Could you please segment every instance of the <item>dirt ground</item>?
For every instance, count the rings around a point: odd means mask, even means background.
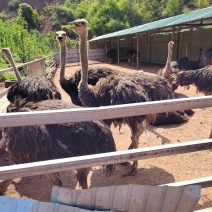
[[[212,176],[212,151],[210,150],[203,151],[150,159],[139,160],[138,172],[136,176],[122,177],[122,173],[128,168],[124,166],[117,165],[113,176],[109,177],[105,176],[101,167],[92,167],[88,181],[89,187],[94,187],[129,184],[157,185],[205,177]],[[195,113],[188,122],[180,125],[152,126],[148,126],[146,134],[141,135],[139,143],[139,148],[165,144],[183,142],[197,140],[208,139],[212,126],[212,108],[203,108],[201,109],[194,109]],[[31,198],[42,201],[50,201],[51,185],[45,176],[32,176],[34,177],[29,177],[14,179],[12,184],[8,188],[4,195],[10,197],[18,197]],[[118,150],[126,150],[130,143],[130,132],[129,127],[125,126],[121,128],[121,132],[116,128],[112,127],[112,131],[116,144]],[[128,72],[137,72],[138,70],[142,70],[148,74],[156,74],[161,66],[151,66],[143,64],[140,64],[140,69],[133,68],[129,68],[125,62],[118,65],[101,64],[102,65],[115,68],[121,71]],[[212,207],[212,188],[206,188],[201,190],[201,198],[198,204],[198,209]],[[74,170],[61,173],[64,186],[73,189],[80,189],[77,183]],[[196,88],[192,85],[188,91],[182,87],[176,90],[190,97],[199,96],[203,96],[203,93],[196,93]],[[54,79],[60,90],[63,100],[70,102],[70,97],[63,91],[59,85],[59,70],[58,70]],[[13,164],[6,152],[3,152],[0,156],[0,162],[1,166]],[[66,67],[66,75],[68,76],[72,74],[79,66],[74,65]],[[93,64],[92,66],[99,66],[100,64]]]

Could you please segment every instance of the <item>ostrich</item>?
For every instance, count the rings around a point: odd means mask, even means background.
[[[75,72],[73,76],[67,77],[65,75],[66,55],[66,32],[64,31],[57,31],[56,34],[56,38],[60,46],[61,58],[60,78],[60,84],[63,89],[71,98],[72,103],[76,105],[83,106],[83,105],[78,96],[78,85],[81,78],[81,71],[80,69]],[[119,71],[112,69],[104,67],[98,67],[96,68],[89,68],[88,71],[88,83],[92,85],[96,84],[100,78],[104,78],[112,74],[119,73]]]
[[[193,84],[197,87],[197,91],[200,92],[204,93],[206,95],[211,95],[212,93],[212,65],[209,65],[197,70],[191,70],[181,71],[178,69],[173,68],[172,63],[172,53],[174,42],[170,41],[168,45],[168,53],[167,62],[165,68],[161,70],[158,71],[159,75],[165,78],[169,83],[169,85],[172,89],[172,91],[175,91],[178,87],[179,86],[188,86],[192,84]],[[209,49],[206,54],[208,59],[210,56],[210,49]],[[185,96],[178,95],[175,97],[180,98],[185,98]]]
[[[61,61],[60,78],[60,82],[61,86],[70,96],[73,104],[81,106],[83,106],[83,105],[78,96],[78,87],[81,77],[81,70],[79,69],[71,76],[69,78],[65,77],[65,66],[66,60]],[[173,124],[177,124],[182,123],[188,121],[188,117],[184,114],[183,116],[183,111],[179,111],[181,112],[171,112],[167,114],[166,113],[160,114],[157,115],[155,121],[150,124],[156,125]],[[126,73],[121,73],[121,72],[117,70],[99,66],[100,67],[90,68],[88,70],[88,84],[94,86],[98,82],[100,78],[104,78],[110,75],[115,74],[128,74]],[[64,31],[58,31],[57,33],[56,31],[56,36],[57,40],[60,45],[61,55],[62,53],[61,58],[66,58],[66,32]],[[119,126],[119,130],[120,132],[121,125],[114,123],[114,127]],[[136,73],[136,75],[143,74],[141,73]]]
[[[117,51],[114,49],[109,49],[108,51],[106,46],[106,57],[110,64],[114,64],[116,62],[117,56]]]
[[[174,42],[172,41],[171,40],[168,44],[168,54],[166,64],[164,68],[159,70],[158,73],[158,75],[163,77],[167,79],[168,79],[168,78],[172,72],[172,65],[173,65],[172,61],[172,57]]]
[[[204,56],[204,66],[211,65],[212,65],[212,47],[209,48],[209,49],[205,51]]]
[[[212,95],[212,65],[209,65],[205,67],[200,69],[195,70],[191,70],[185,71],[187,72],[182,71],[173,76],[174,80],[174,84],[182,86],[188,86],[192,84],[196,86],[197,90],[197,92],[201,92],[205,94],[206,95]]]
[[[8,92],[7,96],[8,100],[12,103],[17,99],[20,98],[27,98],[29,102],[30,101],[39,101],[49,99],[61,99],[61,96],[56,86],[55,85],[52,80],[48,80],[45,76],[28,76],[23,79],[21,77],[16,66],[10,50],[9,48],[2,48],[0,52],[7,57],[12,66],[18,82],[11,86],[11,87]]]
[[[39,161],[60,158],[94,154],[116,151],[115,143],[111,132],[108,126],[104,123],[100,121],[91,121],[89,122],[85,122],[62,124],[45,125],[21,127],[5,127],[3,135],[4,139],[7,143],[7,148],[14,163],[23,163]],[[37,111],[59,109],[79,108],[76,106],[57,99],[53,99],[36,102],[31,102],[27,99],[19,98],[9,105],[6,112],[18,112]],[[83,188],[87,188],[87,178],[90,168],[78,169],[76,176],[79,182],[79,185]],[[54,184],[61,186],[63,185],[59,177],[58,173],[47,174],[53,185]],[[108,165],[104,167],[106,175],[112,175],[115,165]],[[1,192],[4,191],[12,180],[7,180],[1,188]],[[63,60],[63,56],[61,53],[61,60]],[[63,68],[62,64],[60,68]]]
[[[180,70],[195,70],[200,68],[201,56],[203,50],[201,47],[199,51],[199,56],[197,61],[190,61],[188,58],[188,48],[190,51],[190,44],[189,42],[187,48],[186,52],[186,56],[180,59],[176,62],[175,66],[172,67],[177,68]]]
[[[137,51],[133,49],[129,49],[127,52],[127,58],[129,67],[131,63],[133,65],[134,65],[134,61],[137,60]],[[140,58],[140,54],[139,52],[139,56]]]
[[[111,131],[107,125],[100,121],[86,121],[88,122],[83,122],[60,124],[54,124],[33,126],[13,127],[8,127],[4,128],[4,136],[9,154],[15,164],[26,163],[40,161],[63,158],[95,154],[116,151],[115,143]],[[26,99],[18,99],[9,105],[7,111],[10,112],[29,112],[47,110],[64,109],[77,108],[79,107],[61,100],[53,99],[55,100],[45,100],[38,102],[30,102]],[[79,182],[79,184],[83,189],[87,188],[87,178],[90,168],[84,168],[76,170],[76,176]],[[54,185],[62,186],[62,182],[59,177],[58,173],[47,174],[47,176]],[[105,172],[108,176],[113,173],[115,166],[112,164],[103,167]],[[0,192],[4,192],[3,189],[6,189],[12,180],[6,180],[4,187]]]
[[[157,76],[147,76],[143,74],[137,75],[129,75],[117,74],[111,75],[105,78],[100,79],[95,86],[88,85],[88,69],[87,46],[86,47],[87,39],[87,29],[88,25],[87,21],[83,19],[79,19],[72,22],[73,26],[73,30],[79,35],[80,39],[80,52],[82,71],[81,76],[82,76],[81,80],[79,84],[79,97],[82,102],[85,106],[92,107],[104,106],[113,105],[133,103],[139,102],[143,102],[167,99],[173,98],[172,93],[165,80]],[[149,122],[150,119],[154,118],[154,115],[143,115],[141,116],[119,118],[115,118],[111,120],[106,120],[106,122],[109,126],[113,123],[124,124],[126,123],[131,129],[131,139],[132,141],[128,149],[138,148],[138,141],[140,136],[145,129],[145,122]],[[134,161],[130,171],[123,175],[132,175],[136,174],[137,170],[138,162]]]

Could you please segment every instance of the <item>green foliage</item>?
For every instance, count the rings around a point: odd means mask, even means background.
[[[88,9],[87,5],[91,4],[91,1],[89,0],[83,0],[85,1],[81,1],[77,6],[75,12],[75,17],[78,18],[86,18],[87,12],[88,14]]]
[[[122,5],[119,1],[113,0],[108,0],[102,1],[102,5],[99,0],[94,0],[90,7],[89,8],[88,13],[86,18],[89,22],[89,26],[90,31],[89,36],[93,37],[104,34],[127,28],[135,24],[136,22],[139,18],[133,15],[134,9],[133,11],[133,7],[131,7],[128,11],[127,6],[123,6],[129,1],[125,1]],[[140,20],[142,20],[142,16],[140,16]],[[139,24],[141,23],[139,20]],[[125,9],[125,11],[122,10]],[[138,13],[135,14],[138,15]],[[128,19],[131,18],[131,20]]]
[[[53,9],[52,14],[51,16],[53,21],[52,22],[52,26],[54,30],[58,30],[62,28],[62,25],[66,24],[71,21],[74,20],[74,17],[72,9],[70,9],[64,6],[58,6]]]
[[[13,13],[0,12],[0,47],[9,47],[11,50],[17,62],[27,62],[53,53],[53,52],[58,46],[55,37],[55,31],[60,30],[66,31],[68,37],[67,40],[67,44],[68,48],[77,48],[78,42],[78,36],[73,31],[68,23],[78,18],[85,18],[89,23],[89,39],[93,37],[147,23],[164,18],[192,11],[198,9],[210,6],[212,5],[212,0],[138,0],[52,0],[52,4],[44,8],[43,9],[43,13],[38,14],[37,10],[33,9],[29,4],[23,3],[25,0],[11,0],[8,4]],[[51,17],[52,30],[53,32],[43,35],[35,29],[39,29],[39,21],[45,17]],[[2,64],[8,63],[7,59],[0,55],[0,68],[3,68]],[[18,9],[18,15],[13,11]]]
[[[183,9],[183,0],[168,0],[167,3],[165,10],[162,13],[162,14],[164,17],[168,17],[178,15],[182,13]]]
[[[1,74],[0,75],[0,82],[2,82],[8,79],[16,79],[15,74],[10,72],[5,72]]]
[[[10,48],[14,56],[18,62],[22,62],[22,63],[37,59],[37,58],[52,54],[53,54],[53,50],[57,48],[57,44],[55,39],[55,35],[53,33],[49,33],[46,35],[42,35],[39,31],[35,30],[31,30],[30,33],[23,25],[19,25],[16,23],[11,23],[5,22],[0,20],[0,46],[2,47],[6,47]],[[5,62],[8,60],[4,59],[6,58],[1,56],[0,59]]]
[[[209,0],[197,0],[197,7],[200,8],[204,8],[209,6]]]
[[[22,24],[23,23],[23,19],[27,24],[28,26],[28,30],[33,29],[35,29],[38,25],[39,17],[36,9],[33,9],[30,5],[26,3],[23,3],[19,5],[18,11],[18,15],[17,19],[18,23]]]
[[[11,0],[8,4],[10,10],[17,10],[19,6],[20,3],[21,5],[22,1],[23,0]]]
[[[6,21],[8,18],[8,16],[6,12],[4,11],[0,13],[0,19],[4,21]]]

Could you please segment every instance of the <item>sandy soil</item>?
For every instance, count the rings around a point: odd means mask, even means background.
[[[94,187],[129,184],[157,185],[204,177],[208,176],[212,176],[212,151],[210,150],[163,157],[151,159],[140,160],[137,175],[123,178],[122,173],[128,168],[117,164],[114,175],[110,177],[106,177],[100,167],[92,167],[88,181],[89,187]],[[204,108],[200,109],[194,109],[195,113],[186,124],[162,126],[157,127],[148,126],[146,134],[141,135],[139,143],[140,148],[145,147],[171,143],[185,142],[187,141],[207,139],[212,128],[212,108]],[[45,176],[35,176],[33,177],[29,177],[14,179],[13,183],[10,185],[5,193],[5,196],[14,197],[20,197],[31,198],[43,201],[50,201],[51,185]],[[117,148],[117,150],[126,150],[130,143],[130,132],[129,127],[125,126],[121,128],[121,132],[116,128],[112,128],[112,132],[114,136]],[[198,205],[198,209],[212,207],[212,188],[206,188],[201,190],[201,198]],[[80,189],[77,183],[74,170],[61,173],[64,185],[66,187],[73,189]],[[155,74],[161,66],[151,66],[140,64],[140,70],[142,70],[148,74]],[[188,91],[181,87],[177,91],[185,94],[191,97],[204,95],[201,93],[196,93],[195,87],[191,86]],[[1,166],[13,164],[6,152],[0,154],[0,162]],[[58,69],[54,81],[58,86],[62,94],[63,100],[70,101],[70,97],[59,87],[59,71]],[[135,72],[139,69],[133,68],[129,69],[126,63],[123,63],[119,66],[115,64],[115,68],[125,72]],[[71,75],[80,66],[73,65],[66,68],[66,76]],[[92,66],[100,65],[98,64],[93,64]],[[112,67],[108,63],[107,66]]]

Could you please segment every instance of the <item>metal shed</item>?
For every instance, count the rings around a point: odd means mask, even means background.
[[[212,7],[209,7],[202,9],[164,19],[141,25],[127,29],[103,35],[89,40],[89,44],[90,48],[102,48],[106,47],[113,48],[117,48],[118,56],[118,62],[124,58],[124,53],[127,49],[131,48],[135,48],[137,52],[141,52],[141,56],[140,61],[146,62],[164,64],[166,59],[167,53],[167,45],[170,40],[173,40],[175,43],[173,58],[177,59],[185,55],[186,43],[190,42],[191,50],[190,59],[195,60],[198,56],[199,52],[197,51],[201,48],[205,50],[212,46],[212,41],[211,37],[212,29],[211,27],[205,28],[207,26],[212,26]],[[137,61],[137,67],[139,62]]]

